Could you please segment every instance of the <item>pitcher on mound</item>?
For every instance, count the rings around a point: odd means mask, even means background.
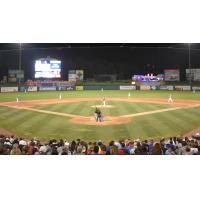
[[[168,103],[173,103],[172,95],[170,94],[168,101]]]
[[[106,104],[106,99],[104,98],[103,97],[102,102],[102,103],[105,108]]]

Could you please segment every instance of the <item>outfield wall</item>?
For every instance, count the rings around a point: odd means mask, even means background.
[[[196,86],[185,86],[187,85],[179,86],[169,85],[155,86],[141,85],[143,86],[127,85],[93,85],[83,86],[80,85],[76,86],[38,86],[40,87],[34,86],[23,86],[17,87],[19,86],[7,87],[1,87],[0,90],[2,93],[11,92],[28,92],[47,91],[74,91],[93,90],[144,90],[163,90],[174,91],[172,90],[179,91],[200,91],[200,87]]]

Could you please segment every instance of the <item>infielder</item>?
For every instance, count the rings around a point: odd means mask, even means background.
[[[168,101],[168,103],[173,103],[172,95],[170,94]]]
[[[17,95],[16,100],[17,104],[19,101],[19,97]]]
[[[62,98],[61,94],[60,92],[59,98],[61,101]]]

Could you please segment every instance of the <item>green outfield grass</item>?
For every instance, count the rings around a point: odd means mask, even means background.
[[[92,141],[101,139],[107,142],[113,139],[137,138],[144,139],[167,137],[181,135],[200,126],[200,122],[199,118],[200,114],[200,107],[192,108],[186,108],[163,113],[159,113],[131,118],[130,124],[105,126],[79,125],[70,123],[70,118],[61,116],[57,116],[44,113],[39,113],[26,110],[21,110],[0,106],[0,128],[4,128],[14,133],[19,137],[31,138],[36,137],[42,140],[48,140],[54,138],[61,138],[70,140],[79,138],[88,141]],[[141,112],[165,108],[170,105],[164,105],[140,103],[116,102],[108,102],[115,105],[115,108],[106,109],[106,114],[113,115],[118,115]],[[131,91],[131,98],[160,98],[167,99],[170,93],[174,99],[183,99],[200,100],[200,93],[168,91]],[[94,110],[89,106],[92,104],[100,104],[97,102],[79,102],[77,103],[70,103],[39,106],[40,109],[45,109],[59,112],[63,112],[89,116]],[[63,98],[90,97],[107,97],[127,97],[129,91],[68,91],[66,92],[61,92]],[[41,99],[58,98],[60,92],[35,92],[31,93],[0,93],[0,102],[14,101],[17,95],[22,100]]]
[[[120,102],[110,101],[106,103],[114,107],[108,108],[104,108],[103,105],[100,109],[104,115],[114,116],[118,116],[143,112],[150,111],[151,111],[168,108],[173,107],[169,105],[158,104],[152,103],[147,103],[127,102]],[[95,108],[91,106],[99,105],[102,103],[99,101],[95,101],[93,102],[83,102],[65,103],[53,104],[45,105],[35,106],[35,108],[43,110],[47,110],[56,112],[60,112],[78,115],[85,116],[93,116]]]
[[[60,93],[61,93],[63,98],[67,98],[96,97],[102,98],[103,97],[108,97],[106,98],[113,97],[128,97],[128,93],[131,92],[131,97],[134,98],[159,98],[168,99],[169,95],[172,94],[173,98],[176,99],[183,99],[200,100],[200,92],[193,93],[190,91],[140,91],[136,90],[138,91],[108,90],[104,90],[103,92],[101,91],[64,91],[58,92],[60,91],[44,92],[30,92],[26,93],[22,92],[16,93],[0,93],[0,102],[11,101],[15,101],[17,96],[22,100],[42,99],[57,98],[58,98]]]

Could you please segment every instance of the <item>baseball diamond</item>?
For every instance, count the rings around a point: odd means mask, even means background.
[[[0,93],[1,99],[0,108],[1,112],[0,121],[0,126],[15,135],[29,138],[36,137],[42,140],[47,140],[53,138],[66,138],[72,140],[78,137],[86,141],[103,139],[104,141],[108,141],[112,138],[118,139],[127,138],[159,138],[167,136],[171,136],[183,135],[192,130],[200,126],[200,123],[197,116],[200,112],[200,108],[199,93],[173,91],[174,102],[172,104],[167,102],[169,92],[165,91],[134,91],[134,95],[128,98],[124,95],[128,92],[122,91],[103,91],[108,103],[111,107],[99,107],[105,116],[104,122],[96,122],[93,114],[95,105],[101,104],[101,93],[98,91],[68,91],[62,93],[62,99],[55,98],[59,92],[52,92],[20,93],[18,94],[20,101],[12,101],[15,94],[11,93]]]

